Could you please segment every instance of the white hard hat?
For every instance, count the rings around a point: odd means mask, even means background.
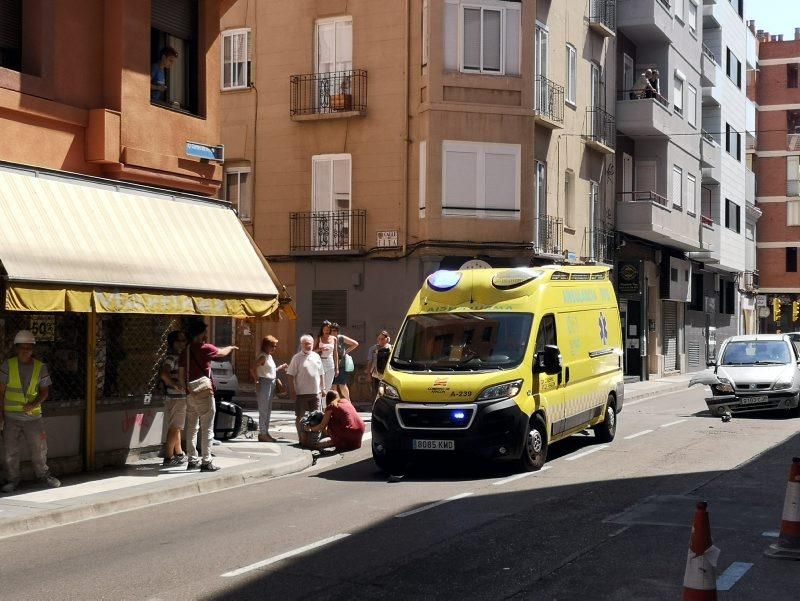
[[[14,344],[35,344],[36,342],[35,338],[32,332],[28,330],[20,330],[16,335],[14,339]]]

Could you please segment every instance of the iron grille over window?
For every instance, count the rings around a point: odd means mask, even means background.
[[[326,73],[316,73],[300,75],[292,75],[290,79],[291,96],[290,103],[290,116],[305,115],[347,113],[355,112],[365,113],[367,109],[367,72],[363,70],[348,70]]]

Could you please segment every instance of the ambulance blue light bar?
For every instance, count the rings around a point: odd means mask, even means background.
[[[427,281],[429,287],[437,291],[446,291],[455,287],[459,282],[462,276],[462,275],[459,271],[439,270],[430,275]]]

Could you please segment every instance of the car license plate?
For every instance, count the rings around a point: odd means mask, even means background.
[[[411,447],[415,450],[440,450],[451,451],[455,449],[454,440],[438,440],[414,439]]]
[[[739,404],[743,405],[756,404],[767,402],[769,396],[763,395],[760,396],[742,397]]]

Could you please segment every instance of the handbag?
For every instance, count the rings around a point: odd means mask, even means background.
[[[350,373],[352,373],[355,369],[355,367],[354,362],[352,358],[349,354],[345,354],[345,372]]]
[[[213,396],[214,393],[212,380],[207,376],[202,376],[194,380],[187,381],[187,389],[188,395],[197,400],[210,400]],[[204,370],[192,353],[191,348],[187,348],[187,361],[186,372],[188,377],[189,369],[189,354],[192,357],[201,369],[202,372]]]

